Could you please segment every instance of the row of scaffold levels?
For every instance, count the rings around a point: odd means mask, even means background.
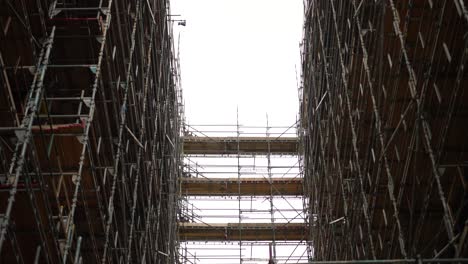
[[[247,126],[238,124],[232,125],[186,125],[183,138],[184,168],[180,183],[181,214],[179,228],[180,252],[185,263],[308,263],[307,241],[308,227],[305,222],[303,182],[298,155],[299,142],[297,137],[296,124],[282,127],[265,125]]]
[[[172,34],[174,23],[168,0],[0,0],[0,263],[184,263],[262,263],[341,264],[366,263],[468,263],[468,64],[468,5],[465,0],[304,0],[304,33],[301,45],[300,119],[294,125],[281,127],[266,124],[190,125],[184,117],[178,54]]]

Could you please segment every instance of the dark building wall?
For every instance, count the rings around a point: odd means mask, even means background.
[[[306,188],[308,200],[311,254],[316,260],[379,259],[414,257],[458,257],[467,255],[466,232],[468,178],[466,168],[468,159],[467,140],[468,76],[467,72],[468,44],[468,14],[463,1],[390,1],[307,1],[302,51],[303,81],[301,108],[301,120]]]
[[[180,120],[180,93],[172,40],[172,23],[170,19],[168,1],[5,1],[0,1],[0,201],[0,263],[114,263],[175,263],[177,258],[176,195],[181,147],[179,142]]]

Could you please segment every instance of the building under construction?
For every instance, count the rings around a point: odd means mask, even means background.
[[[392,0],[304,0],[304,34],[302,44],[302,81],[300,87],[300,119],[294,125],[281,127],[260,124],[249,126],[240,123],[227,125],[188,124],[184,118],[178,60],[171,28],[184,21],[173,20],[168,0],[36,0],[0,0],[0,263],[321,263],[404,263],[441,262],[468,263],[468,137],[468,72],[468,8],[464,0]]]
[[[447,1],[419,0],[353,1],[306,1],[303,52],[303,80],[301,108],[301,134],[303,153],[304,177],[308,206],[308,237],[313,261],[338,260],[403,260],[434,261],[438,259],[467,257],[468,209],[468,117],[467,113],[468,101],[468,13],[466,0]]]
[[[1,42],[0,151],[1,160],[0,171],[0,263],[175,263],[177,258],[176,190],[181,158],[179,130],[181,123],[180,91],[171,33],[172,22],[167,1],[114,1],[110,0],[68,1],[19,1],[1,0],[0,5]]]

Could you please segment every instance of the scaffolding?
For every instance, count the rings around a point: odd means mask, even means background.
[[[305,19],[302,52],[301,122],[299,132],[303,148],[301,165],[304,172],[305,192],[307,202],[309,234],[307,238],[311,263],[393,263],[416,262],[467,262],[468,248],[466,241],[468,230],[468,193],[467,110],[468,94],[464,88],[468,87],[467,61],[468,55],[468,13],[465,1],[396,0],[380,1],[332,1],[310,0],[305,2]]]
[[[468,205],[468,95],[463,88],[468,87],[468,10],[464,0],[348,0],[305,0],[304,40],[301,44],[302,80],[300,87],[300,120],[291,126],[274,127],[269,124],[249,126],[240,124],[192,125],[185,122],[180,77],[179,62],[172,35],[173,24],[183,20],[173,20],[168,0],[83,0],[0,0],[0,263],[245,263],[299,263],[332,264],[379,263],[468,263]]]
[[[298,139],[296,133],[296,125],[276,127],[272,126],[249,126],[237,124],[231,125],[185,125],[183,154],[184,168],[179,184],[181,201],[179,223],[180,254],[184,263],[296,263],[300,261],[307,261],[305,213],[303,209],[303,182],[298,160]]]
[[[83,1],[61,0],[20,1],[2,0],[0,4],[0,66],[1,70],[0,111],[0,263],[175,263],[178,258],[176,248],[178,243],[176,217],[178,177],[181,166],[181,144],[180,139],[183,110],[178,72],[178,63],[172,41],[172,22],[170,18],[168,1]]]

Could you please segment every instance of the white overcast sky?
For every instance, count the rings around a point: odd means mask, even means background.
[[[299,45],[302,35],[303,13],[303,0],[171,0],[171,12],[175,19],[186,20],[186,27],[181,27],[174,23],[175,38],[180,34],[180,56],[182,85],[185,102],[185,114],[189,124],[236,124],[236,109],[239,108],[239,122],[244,125],[266,126],[266,113],[271,125],[290,125],[295,124],[298,110],[298,97],[296,71],[300,72],[300,52]],[[215,259],[203,260],[198,263],[239,263],[238,250],[235,245],[221,245],[224,250],[212,250],[212,246],[201,246],[197,244],[189,246],[190,252],[200,257],[204,254],[209,256],[234,254],[234,259]],[[268,246],[255,247],[255,252],[249,251],[247,246],[243,246],[242,257],[258,257],[268,259]],[[301,255],[305,249],[305,245],[296,250],[294,243],[292,249],[280,246],[276,251],[278,256]],[[203,221],[214,222],[234,221],[232,219],[206,218],[210,211],[195,212],[205,217]],[[218,208],[212,201],[208,205],[190,201],[197,206],[203,208],[211,207]],[[212,211],[217,215],[235,214],[239,212],[225,211]],[[297,161],[293,158],[288,161],[293,168]],[[224,160],[211,162],[224,164],[229,161]],[[235,251],[228,251],[229,247],[234,247]],[[266,261],[254,262],[244,263],[266,263]],[[237,209],[236,203],[230,209]],[[256,220],[243,219],[247,222]],[[225,208],[231,205],[224,203]],[[202,249],[191,249],[198,246]],[[250,214],[242,217],[252,217]]]
[[[302,35],[303,7],[303,0],[171,0],[172,14],[177,15],[172,19],[182,19],[187,21],[185,28],[174,23],[175,38],[180,34],[180,56],[183,94],[185,102],[185,114],[189,124],[236,124],[236,108],[239,107],[239,120],[242,125],[266,125],[266,115],[267,113],[270,125],[290,125],[295,122],[298,110],[298,100],[296,70],[300,72],[300,55],[299,44]]]

